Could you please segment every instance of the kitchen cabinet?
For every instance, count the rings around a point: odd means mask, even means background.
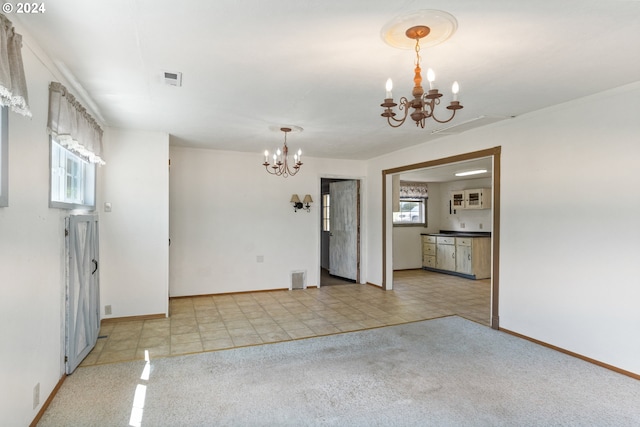
[[[456,238],[456,266],[455,271],[460,273],[467,274],[472,274],[472,249],[471,245],[472,239],[468,238]]]
[[[456,255],[455,250],[456,250],[454,237],[445,237],[438,236],[436,239],[436,269],[455,271],[456,259]]]
[[[491,277],[491,238],[487,236],[445,236],[423,235],[422,239],[423,249],[423,269],[457,275],[472,279],[485,279]]]
[[[461,191],[452,191],[451,194],[451,208],[455,210],[460,209],[464,209],[465,205],[465,195],[464,190],[459,190]]]
[[[465,190],[465,209],[491,209],[491,188],[484,188],[482,189],[475,189]]]
[[[464,209],[491,209],[491,188],[483,188],[479,189],[474,189],[451,191],[451,205],[453,210]]]
[[[422,235],[422,251],[423,249],[422,258],[422,263],[423,267],[436,268],[436,237],[432,236]]]

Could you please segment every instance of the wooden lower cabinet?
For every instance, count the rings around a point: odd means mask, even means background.
[[[491,237],[459,237],[422,235],[423,251],[423,269],[453,274],[473,279],[483,279],[491,277]]]
[[[456,267],[456,253],[455,238],[451,237],[443,237],[437,236],[436,255],[436,269],[455,271]]]
[[[422,263],[423,267],[436,268],[436,236],[428,236],[422,235]]]

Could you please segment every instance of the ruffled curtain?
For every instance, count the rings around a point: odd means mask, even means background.
[[[58,143],[91,162],[103,165],[105,161],[101,158],[102,152],[102,139],[103,131],[95,120],[65,87],[57,82],[51,82],[49,88],[49,103],[48,130]]]
[[[12,22],[6,18],[3,14],[0,14],[0,105],[10,107],[13,111],[28,117],[32,116],[28,103],[28,98],[26,81],[21,53],[22,43],[22,35],[15,33]]]
[[[427,186],[427,182],[400,181],[399,198],[421,198],[428,199]]]

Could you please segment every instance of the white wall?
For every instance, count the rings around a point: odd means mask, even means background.
[[[422,267],[422,233],[431,233],[439,231],[441,214],[440,209],[441,197],[440,184],[430,183],[428,185],[427,218],[427,227],[401,226],[394,226],[392,235],[393,241],[393,252],[388,256],[393,256],[393,270],[417,269]]]
[[[449,214],[449,204],[451,191],[470,189],[492,188],[492,178],[481,178],[479,179],[465,180],[442,183],[440,184],[441,190],[440,208],[441,218],[439,229],[464,232],[490,232],[492,229],[492,209],[458,209],[453,213]]]
[[[169,224],[169,170],[168,166],[169,150],[169,137],[167,133],[135,131],[110,128],[105,131],[104,146],[104,157],[108,164],[99,168],[99,180],[100,188],[97,207],[100,217],[101,311],[103,318],[161,314],[168,314]],[[112,315],[105,315],[104,305],[111,305]],[[111,212],[104,212],[104,202],[111,203]]]
[[[365,174],[364,162],[308,158],[300,172],[294,177],[285,178],[268,175],[261,164],[263,160],[259,153],[254,154],[171,147],[170,202],[170,232],[172,243],[170,250],[170,296],[192,295],[289,288],[291,271],[307,271],[307,285],[314,286],[319,282],[320,258],[320,177],[362,178]],[[294,212],[289,200],[294,192],[301,197],[310,193],[314,201],[310,213],[303,211]],[[367,212],[363,211],[362,228],[367,226]],[[363,179],[361,193],[366,193],[367,182]],[[366,243],[363,238],[363,247],[366,252]],[[256,261],[261,255],[263,262]]]
[[[637,160],[640,156],[640,123],[635,116],[640,109],[640,82],[451,137],[438,140],[372,160],[368,164],[368,176],[379,176],[381,170],[498,146],[502,147],[501,193],[500,290],[500,326],[640,375],[640,341],[637,336],[640,325],[640,283],[635,266],[640,258],[640,198],[632,196],[638,192]],[[381,220],[381,184],[372,179],[368,195],[369,222],[374,226],[368,232],[369,255],[367,276],[371,282],[382,283],[382,266],[378,258],[383,246],[377,225]]]
[[[48,208],[49,188],[49,139],[46,129],[48,110],[48,85],[51,80],[58,80],[35,55],[27,44],[28,37],[17,24],[16,30],[25,36],[22,52],[27,81],[32,119],[9,112],[9,206],[0,210],[0,316],[0,424],[8,426],[24,426],[31,422],[62,375],[62,339],[61,330],[64,283],[64,216],[69,212]],[[40,383],[40,405],[33,409],[33,388]]]

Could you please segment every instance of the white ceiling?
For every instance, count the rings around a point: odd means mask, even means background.
[[[408,172],[404,172],[400,174],[400,179],[406,181],[437,182],[447,182],[474,179],[487,178],[492,177],[492,158],[489,157],[454,163],[440,165]],[[459,172],[464,172],[485,169],[487,172],[485,173],[459,177],[454,175]]]
[[[282,133],[269,129],[287,124],[303,127],[305,131],[288,136],[289,146],[302,149],[307,156],[353,159],[367,159],[443,136],[430,133],[439,126],[420,129],[408,123],[397,129],[390,128],[380,116],[386,78],[393,77],[395,98],[411,95],[414,52],[390,47],[381,40],[380,30],[392,18],[422,9],[439,9],[451,13],[458,21],[458,31],[445,43],[422,51],[422,65],[436,70],[436,86],[444,93],[443,102],[448,105],[452,80],[460,81],[460,100],[465,107],[449,125],[467,123],[466,128],[483,125],[496,118],[515,116],[639,80],[640,76],[640,1],[606,0],[433,0],[427,1],[351,0],[186,0],[58,0],[46,4],[45,14],[13,16],[50,56],[79,95],[85,90],[99,120],[108,126],[168,132],[174,145],[261,153],[282,144]],[[162,82],[162,71],[183,72],[183,87],[164,86]]]

